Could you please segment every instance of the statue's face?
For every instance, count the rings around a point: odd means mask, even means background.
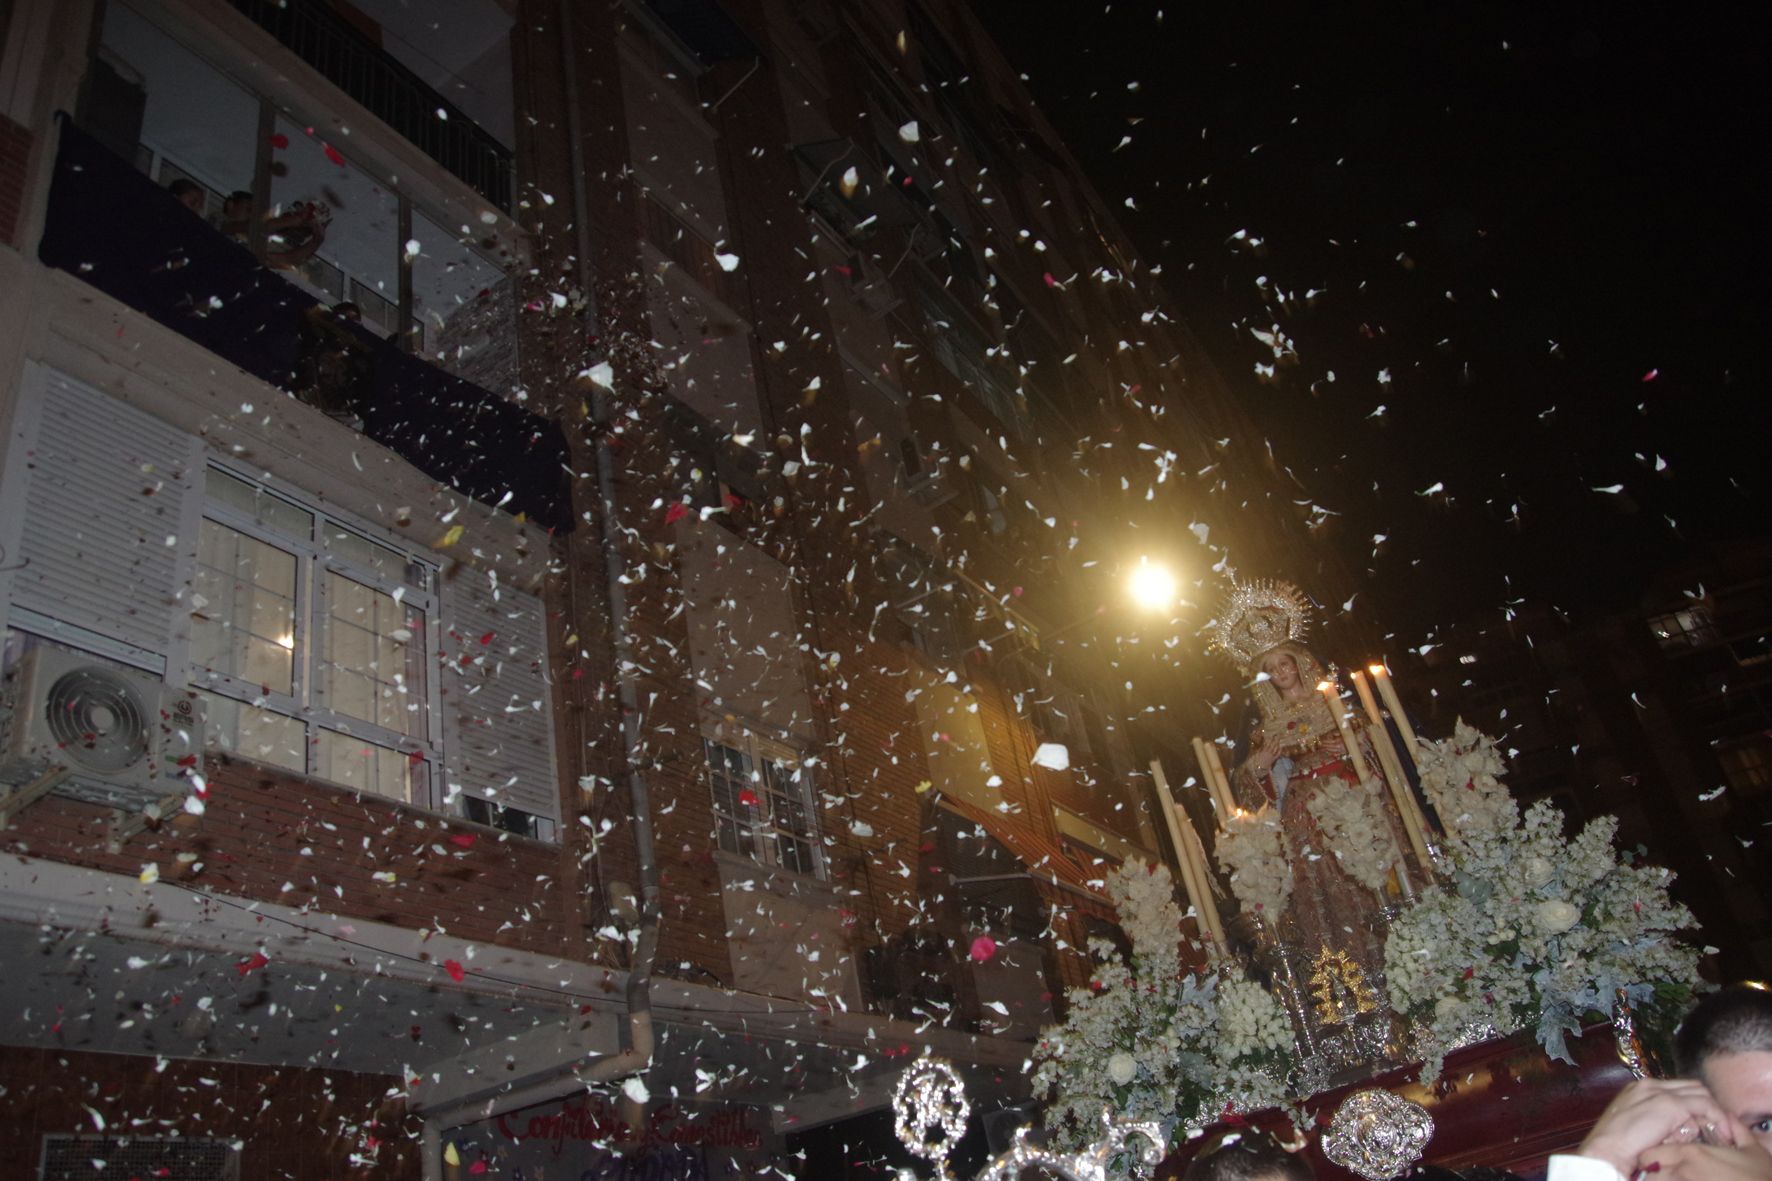
[[[1263,658],[1261,668],[1268,676],[1272,684],[1282,692],[1288,692],[1297,687],[1301,681],[1297,661],[1289,652],[1274,652]]]

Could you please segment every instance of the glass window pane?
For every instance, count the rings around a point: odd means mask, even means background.
[[[205,704],[207,743],[214,748],[298,773],[306,773],[306,725],[299,720],[216,694],[200,692]]]
[[[293,655],[296,644],[297,557],[215,521],[203,520],[199,541],[198,567],[193,582],[191,644],[192,663],[200,668],[259,685],[270,692],[286,695],[294,693]]]
[[[270,243],[271,263],[290,271],[315,254],[347,278],[347,297],[359,303],[364,322],[386,326],[398,298],[402,247],[399,235],[399,201],[388,185],[380,178],[365,171],[329,141],[286,117],[278,116],[270,197],[273,210],[295,220],[283,244]]]
[[[413,239],[421,245],[412,262],[413,313],[421,325],[415,348],[451,372],[498,392],[508,391],[516,379],[515,317],[517,305],[511,279],[497,263],[478,252],[468,234],[450,230],[414,209],[411,226]]]
[[[311,539],[313,518],[311,513],[246,481],[214,468],[206,471],[205,489],[210,498],[248,514],[256,521],[294,540]]]
[[[139,134],[142,143],[178,161],[181,171],[196,177],[209,188],[223,193],[251,186],[260,105],[257,98],[125,4],[103,6],[102,44],[141,84],[143,101]],[[182,21],[172,12],[167,13],[174,28]]]
[[[391,595],[330,570],[326,572],[325,635],[321,680],[328,709],[412,737],[425,738],[428,732],[424,653],[424,617],[420,610],[396,601]]]
[[[394,582],[410,582],[408,566],[412,564],[405,553],[374,541],[333,521],[326,521],[322,533],[322,544],[328,552],[362,569]]]
[[[402,752],[336,731],[320,729],[317,734],[315,748],[316,762],[315,773],[321,778],[360,791],[406,802],[412,802],[414,759]]]

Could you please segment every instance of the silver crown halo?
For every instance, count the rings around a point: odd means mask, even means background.
[[[1309,632],[1312,609],[1308,599],[1300,589],[1291,583],[1275,580],[1253,580],[1242,584],[1234,583],[1210,628],[1210,648],[1223,653],[1247,672],[1260,656],[1283,643],[1302,641]]]
[[[894,1094],[895,1133],[909,1151],[934,1165],[938,1181],[952,1181],[947,1159],[963,1133],[971,1108],[956,1070],[944,1060],[923,1056],[902,1075]],[[1130,1151],[1139,1174],[1161,1161],[1166,1140],[1158,1121],[1115,1121],[1105,1108],[1101,1115],[1103,1137],[1078,1153],[1059,1153],[1027,1143],[1027,1129],[1018,1130],[1014,1145],[988,1163],[974,1181],[1018,1181],[1027,1169],[1038,1168],[1064,1181],[1106,1181],[1110,1164],[1122,1154]],[[897,1181],[917,1181],[914,1171],[901,1167]]]

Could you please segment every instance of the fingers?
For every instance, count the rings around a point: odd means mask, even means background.
[[[1638,1165],[1639,1157],[1658,1146],[1690,1144],[1702,1138],[1718,1144],[1733,1145],[1742,1142],[1746,1131],[1721,1108],[1702,1084],[1692,1080],[1640,1080],[1623,1089],[1602,1114],[1582,1145],[1581,1154],[1606,1160],[1628,1176]]]

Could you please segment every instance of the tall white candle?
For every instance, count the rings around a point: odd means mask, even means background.
[[[1237,804],[1216,743],[1206,743],[1206,751],[1218,796],[1226,819],[1237,813]]]
[[[1379,762],[1412,849],[1423,872],[1431,875],[1434,867],[1425,841],[1426,821],[1410,788],[1390,736],[1381,721],[1371,729],[1373,742]]]
[[[1223,922],[1212,889],[1212,878],[1204,848],[1190,817],[1177,804],[1178,822],[1183,832],[1183,840],[1190,846],[1190,857],[1197,870],[1207,923],[1211,930],[1216,948],[1221,955],[1228,952]]]
[[[1384,665],[1376,662],[1369,667],[1374,683],[1402,738],[1405,751],[1413,761],[1415,757],[1418,741]]]
[[[1192,740],[1195,757],[1200,769],[1201,781],[1208,792],[1221,825],[1228,819],[1231,814],[1228,801],[1222,796],[1209,752],[1211,747],[1201,739],[1195,736]]]
[[[1185,892],[1196,916],[1198,931],[1216,943],[1220,943],[1208,915],[1209,896],[1202,868],[1195,855],[1195,850],[1181,827],[1187,819],[1172,796],[1160,761],[1153,759],[1150,765],[1158,799],[1177,859],[1177,865]]]
[[[1382,729],[1383,721],[1377,703],[1363,673],[1357,670],[1350,674],[1359,699],[1371,724]]]
[[[1339,732],[1347,752],[1347,757],[1359,780],[1363,781],[1370,777],[1370,770],[1350,725],[1337,687],[1334,682],[1326,680],[1317,686],[1325,699]]]

